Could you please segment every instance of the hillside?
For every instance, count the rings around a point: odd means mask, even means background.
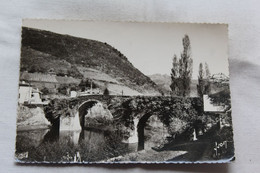
[[[168,95],[169,93],[170,95],[171,88],[170,90],[171,78],[169,75],[165,74],[164,75],[160,74],[154,74],[149,76],[160,88],[163,93]]]
[[[23,26],[22,31],[21,65],[20,66],[21,72],[27,71],[33,73],[37,72],[46,74],[52,72],[61,76],[70,76],[76,78],[90,77],[95,80],[95,74],[99,74],[97,77],[101,80],[107,79],[112,82],[121,84],[126,86],[141,93],[152,94],[160,94],[157,85],[148,77],[133,66],[123,54],[109,44],[93,40],[74,37],[67,35],[63,35],[51,32],[24,27]]]
[[[157,84],[160,89],[164,94],[169,95],[171,91],[170,84],[171,86],[171,79],[170,75],[164,74],[165,75],[159,74],[155,74],[148,76]],[[197,97],[197,87],[198,81],[193,79],[191,82],[191,91],[190,96],[193,97]]]

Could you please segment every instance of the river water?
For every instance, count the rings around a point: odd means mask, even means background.
[[[59,131],[52,129],[38,129],[40,130],[20,131],[17,132],[16,143],[16,156],[19,160],[26,161],[71,161],[69,162],[78,161],[90,162],[104,160],[114,157],[137,151],[138,144],[131,144],[121,143],[122,139],[119,133],[115,132],[104,131],[94,130],[70,131]]]
[[[136,143],[131,144],[122,142],[124,137],[122,135],[119,131],[108,130],[92,129],[90,130],[72,131],[59,130],[59,128],[31,130],[27,131],[18,131],[16,141],[16,156],[19,160],[26,161],[49,161],[54,162],[61,161],[72,162],[77,161],[92,162],[104,160],[115,157],[127,154],[128,153],[136,152],[141,149],[151,149],[151,147],[160,145],[160,142],[165,138],[165,134],[167,134],[167,130],[163,128],[163,124],[156,119],[156,117],[150,118],[151,121],[147,123],[144,129],[144,147],[140,148],[140,144]]]
[[[17,132],[16,143],[16,156],[19,160],[26,161],[40,161],[38,162],[47,161],[54,162],[61,161],[72,162],[76,161],[85,162],[92,162],[104,160],[115,157],[138,151],[138,143],[134,143],[130,144],[121,142],[123,138],[118,132],[114,131],[102,131],[97,129],[76,131],[60,131],[53,129],[38,129],[40,130],[20,131]],[[158,139],[162,136],[161,133],[154,134],[149,132],[149,130],[146,130],[146,134],[154,137],[150,138],[145,141],[145,149],[149,149],[153,146],[158,145]]]

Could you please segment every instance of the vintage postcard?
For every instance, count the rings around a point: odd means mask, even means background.
[[[21,52],[18,105],[16,148],[15,155],[16,161],[22,163],[192,163],[223,163],[234,160],[234,151],[229,80],[228,57],[228,26],[224,24],[147,23],[129,22],[75,21],[63,20],[39,20],[27,19],[23,21],[21,40]]]

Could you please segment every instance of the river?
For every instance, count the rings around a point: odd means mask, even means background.
[[[70,131],[62,131],[60,132],[54,129],[38,129],[40,130],[20,131],[17,132],[16,143],[16,156],[19,160],[24,161],[67,161],[71,162],[75,161],[88,162],[93,162],[97,161],[104,160],[114,157],[137,151],[138,144],[130,144],[122,143],[121,137],[119,133],[115,132],[94,130]]]
[[[51,162],[63,161],[70,162],[78,161],[83,162],[93,162],[110,159],[111,158],[124,155],[130,153],[137,152],[139,148],[137,143],[123,143],[123,138],[120,132],[114,131],[103,131],[99,129],[84,130],[78,131],[61,131],[54,129],[43,129],[23,131],[18,131],[16,139],[16,156],[19,160],[31,162],[31,161],[42,162],[42,161]],[[158,141],[162,138],[163,135],[161,130],[155,130],[158,128],[153,128],[153,130],[149,129],[145,129],[145,145],[143,149],[148,150],[152,147],[158,145]]]

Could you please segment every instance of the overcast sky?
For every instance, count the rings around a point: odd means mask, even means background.
[[[217,73],[221,72],[229,76],[228,63],[228,30],[227,25],[219,24],[188,24],[166,23],[158,23],[112,22],[75,21],[63,20],[23,20],[23,26],[51,31],[57,33],[64,34],[106,42],[116,48],[127,57],[132,64],[146,75],[156,74],[157,73],[170,75],[173,55],[175,54],[179,57],[183,49],[182,40],[185,34],[189,35],[191,45],[191,49],[193,61],[193,78],[197,79],[199,63],[208,63],[211,74]]]

